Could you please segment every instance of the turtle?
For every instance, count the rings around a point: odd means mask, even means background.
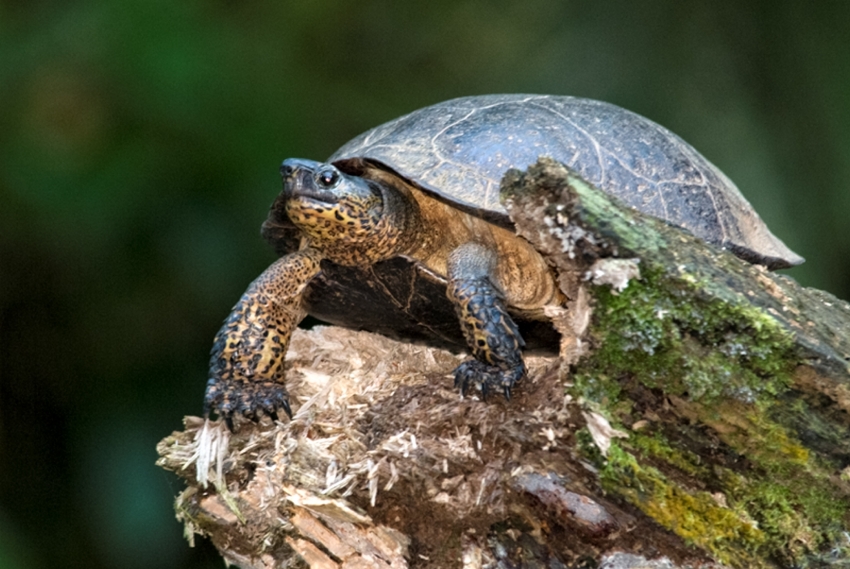
[[[247,288],[214,339],[204,405],[205,417],[213,411],[231,424],[235,413],[251,418],[292,412],[285,384],[284,361],[291,334],[307,314],[325,322],[448,347],[468,348],[472,357],[455,368],[455,384],[464,394],[476,387],[484,397],[498,391],[510,400],[512,389],[526,374],[522,350],[552,343],[557,336],[545,315],[545,307],[563,302],[554,274],[540,254],[517,234],[499,198],[499,181],[510,168],[524,169],[546,155],[626,204],[679,227],[748,261],[778,270],[804,261],[773,235],[731,180],[681,138],[647,118],[606,102],[569,96],[500,94],[458,98],[426,107],[369,130],[345,144],[324,162],[287,158],[280,167],[283,185],[261,229],[280,257]]]

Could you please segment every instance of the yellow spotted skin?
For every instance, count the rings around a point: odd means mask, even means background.
[[[366,265],[397,255],[401,248],[408,247],[409,236],[416,236],[415,224],[418,220],[416,202],[397,192],[384,193],[364,180],[356,178],[322,187],[317,182],[317,173],[305,161],[284,175],[284,191],[275,203],[268,224],[282,223],[295,225],[301,237],[301,249],[280,258],[253,282],[233,309],[214,339],[204,406],[205,417],[214,412],[231,424],[234,413],[256,419],[261,411],[275,417],[280,408],[291,416],[292,412],[285,384],[284,360],[292,333],[306,314],[302,300],[304,288],[321,270],[321,261],[325,259],[341,265]],[[278,213],[281,208],[286,216],[281,220]]]
[[[493,391],[501,392],[509,400],[512,387],[525,376],[526,370],[522,355],[522,349],[525,344],[517,327],[506,308],[504,295],[493,281],[498,260],[494,252],[481,244],[471,242],[460,246],[451,253],[448,260],[449,283],[446,293],[453,303],[465,338],[475,359],[466,361],[455,370],[455,385],[465,394],[473,386],[479,387],[484,399]]]
[[[235,412],[254,417],[261,410],[275,417],[277,409],[283,409],[291,416],[288,394],[284,384],[284,358],[292,332],[305,315],[300,298],[305,285],[319,272],[321,255],[313,249],[307,249],[282,257],[261,274],[249,287],[232,311],[214,339],[210,365],[210,378],[205,399],[205,415],[212,410],[229,419]]]
[[[524,318],[542,319],[543,306],[559,300],[557,287],[543,258],[527,243],[509,231],[431,197],[393,173],[365,162],[348,165],[346,173],[333,165],[304,160],[289,159],[281,167],[285,185],[263,226],[263,234],[274,243],[284,243],[284,255],[257,278],[239,300],[214,340],[205,400],[205,415],[215,413],[231,424],[235,413],[255,419],[261,412],[274,416],[280,408],[292,416],[285,380],[284,360],[292,333],[306,314],[304,292],[326,263],[334,270],[338,267],[369,267],[400,256],[413,261],[434,279],[445,279],[447,296],[459,319],[461,331],[475,358],[455,369],[455,383],[465,392],[477,386],[485,396],[494,390],[510,397],[511,388],[526,374],[521,351],[525,344],[507,308]]]
[[[377,193],[362,195],[347,193],[340,196],[334,204],[322,204],[309,200],[289,200],[284,207],[289,219],[325,258],[342,265],[368,265],[393,256],[406,249],[417,234],[418,209],[415,200],[395,193],[378,197]]]
[[[306,206],[288,208],[291,218],[298,226],[310,229],[304,232],[317,249],[321,250],[324,256],[344,265],[356,265],[369,264],[387,257],[387,253],[396,249],[399,237],[392,231],[387,231],[380,219],[374,219],[370,216],[354,217],[347,207],[331,210]]]

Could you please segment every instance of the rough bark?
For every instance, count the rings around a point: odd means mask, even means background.
[[[296,332],[286,365],[295,414],[291,422],[242,423],[232,436],[221,424],[194,418],[159,444],[160,465],[181,475],[188,485],[175,502],[190,542],[196,533],[209,537],[227,560],[242,567],[710,567],[794,567],[847,566],[850,524],[849,345],[850,305],[744,262],[659,221],[623,207],[555,163],[544,159],[525,173],[510,172],[503,183],[503,198],[520,234],[534,244],[556,270],[568,303],[550,314],[563,337],[559,356],[529,355],[529,374],[510,401],[463,398],[452,388],[450,372],[465,356],[354,331],[325,327]]]

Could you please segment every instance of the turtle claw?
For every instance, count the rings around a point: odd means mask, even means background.
[[[472,386],[480,388],[482,399],[486,401],[491,391],[501,391],[507,401],[511,400],[511,391],[514,385],[524,377],[526,370],[523,364],[507,370],[474,359],[464,362],[455,369],[455,388],[460,388],[462,396],[466,396]]]
[[[293,415],[289,401],[287,396],[287,398],[281,402],[281,406],[291,421],[293,417]]]
[[[277,411],[282,408],[291,419],[292,415],[288,392],[283,384],[272,382],[245,381],[229,379],[225,380],[212,378],[208,381],[204,404],[204,416],[208,417],[211,412],[215,412],[219,417],[224,419],[229,429],[234,432],[233,415],[239,414],[253,421],[258,421],[264,411],[273,419],[277,419]]]

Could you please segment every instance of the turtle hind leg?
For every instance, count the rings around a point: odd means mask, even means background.
[[[465,395],[472,386],[479,386],[485,399],[493,391],[500,392],[509,400],[512,387],[525,376],[526,370],[522,355],[522,349],[525,344],[516,325],[506,310],[504,295],[493,282],[492,275],[498,260],[494,252],[481,244],[467,243],[454,250],[449,258],[449,283],[447,294],[455,307],[463,333],[475,359],[464,362],[455,371],[455,384]]]

